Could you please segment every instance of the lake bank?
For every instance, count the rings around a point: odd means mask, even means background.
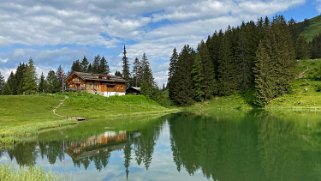
[[[62,128],[78,124],[73,117],[83,117],[87,120],[99,119],[102,120],[113,119],[119,117],[130,117],[144,115],[160,115],[178,111],[178,109],[170,109],[160,106],[158,103],[143,96],[134,96],[112,97],[108,98],[96,95],[80,93],[70,93],[66,94],[41,95],[15,96],[0,96],[0,101],[2,104],[0,108],[0,114],[2,115],[0,118],[0,147],[10,145],[19,140],[24,139],[31,139],[40,132],[47,130]],[[68,99],[64,98],[68,95]],[[55,115],[54,112],[59,115],[60,116]],[[61,103],[63,99],[63,105]]]

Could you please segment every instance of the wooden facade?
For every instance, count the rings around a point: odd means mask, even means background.
[[[106,74],[97,74],[78,72],[72,72],[65,80],[65,82],[69,91],[85,91],[91,93],[98,94],[106,96],[121,95],[125,95],[126,91],[126,82],[123,78]]]

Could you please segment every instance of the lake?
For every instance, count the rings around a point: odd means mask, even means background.
[[[32,138],[26,138],[23,143],[19,143],[8,149],[0,151],[0,162],[18,166],[38,166],[61,176],[67,180],[177,180],[206,180],[225,181],[244,180],[248,181],[267,180],[299,181],[306,180],[321,180],[321,117],[316,113],[297,113],[287,112],[271,113],[264,111],[251,111],[247,112],[235,111],[213,111],[204,113],[193,113],[185,112],[172,114],[161,117],[129,118],[109,121],[93,120],[79,124],[74,127],[42,133]]]

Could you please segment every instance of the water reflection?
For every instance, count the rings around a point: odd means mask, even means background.
[[[321,142],[319,135],[321,128],[320,123],[315,120],[313,124],[306,120],[294,120],[273,115],[264,111],[253,111],[248,113],[233,112],[225,113],[211,113],[207,115],[197,115],[190,113],[177,113],[146,122],[136,129],[102,130],[97,128],[97,132],[93,131],[81,138],[72,135],[79,132],[79,128],[65,132],[61,135],[70,134],[67,136],[49,140],[39,138],[35,141],[16,144],[13,148],[0,153],[0,157],[7,155],[11,160],[15,160],[18,165],[42,165],[37,160],[47,160],[49,164],[55,164],[58,160],[62,162],[70,160],[76,168],[87,170],[92,164],[98,172],[108,173],[108,165],[121,164],[126,178],[135,178],[138,172],[143,172],[155,181],[159,177],[152,177],[157,174],[155,170],[163,169],[164,164],[170,169],[173,165],[177,170],[166,170],[173,180],[182,179],[185,172],[195,179],[228,180],[321,180]],[[109,163],[113,156],[112,152],[122,152],[122,159],[117,163]],[[165,161],[157,157],[167,149],[171,150],[171,155],[167,155],[173,161]],[[136,170],[139,165],[145,170]],[[114,175],[115,179],[119,179],[119,175]],[[169,136],[165,137],[167,129]],[[152,157],[157,158],[154,162]],[[154,169],[150,169],[152,164]]]

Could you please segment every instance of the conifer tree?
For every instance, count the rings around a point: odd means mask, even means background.
[[[127,86],[129,86],[130,82],[130,78],[129,65],[128,61],[126,48],[124,44],[123,54],[122,61],[122,74],[123,78],[127,81]]]
[[[14,94],[14,90],[16,86],[16,82],[14,73],[12,72],[11,72],[5,84],[3,92],[4,95],[12,95]]]
[[[136,57],[134,62],[133,64],[132,77],[132,81],[131,85],[133,86],[140,87],[140,84],[141,80],[140,80],[142,76],[141,73],[142,75],[142,70],[141,63],[137,57]]]
[[[96,73],[104,74],[108,74],[109,72],[109,67],[107,61],[103,56],[100,60],[99,69],[98,67],[98,72]]]
[[[191,74],[192,74],[193,90],[193,97],[195,101],[200,102],[198,101],[203,101],[204,99],[205,94],[203,90],[204,90],[204,86],[205,87],[203,83],[204,79],[202,72],[203,72],[202,68],[201,59],[200,55],[198,54],[195,59]]]
[[[176,85],[173,89],[172,94],[172,99],[176,104],[180,105],[184,105],[191,104],[193,101],[193,95],[192,78],[191,74],[193,62],[194,62],[194,58],[195,54],[193,50],[189,45],[185,45],[179,55],[177,65],[177,69],[173,75]]]
[[[142,94],[147,96],[151,98],[154,98],[155,88],[155,84],[154,79],[152,74],[152,70],[151,70],[149,62],[145,53],[143,55],[141,64],[143,72],[142,74],[141,83],[141,90]]]
[[[309,57],[309,48],[308,44],[304,38],[303,36],[299,36],[296,41],[295,44],[296,51],[295,49],[296,54],[296,58],[299,59],[308,59]]]
[[[23,85],[22,87],[23,93],[30,94],[32,94],[36,92],[37,90],[37,82],[36,84],[37,79],[35,67],[32,59],[30,58],[27,67],[26,65],[26,69],[23,75]]]
[[[121,72],[116,70],[115,75],[116,76],[122,77],[122,76]]]
[[[96,55],[92,64],[92,73],[99,73],[99,70],[101,58],[100,55]]]
[[[47,91],[47,83],[45,79],[45,77],[43,73],[43,71],[40,77],[40,81],[38,87],[38,92],[43,93]]]
[[[314,38],[312,41],[311,43],[310,41],[310,52],[311,58],[315,59],[317,58],[321,58],[321,33],[315,37]]]
[[[64,86],[65,88],[64,83],[64,81],[66,76],[63,69],[61,65],[60,65],[57,70],[56,72],[56,76],[58,79],[61,92],[62,91],[64,91]]]
[[[74,61],[71,68],[71,72],[75,71],[78,72],[82,72],[83,70],[81,64],[79,60],[75,60],[77,61]]]
[[[86,56],[84,56],[81,63],[80,63],[82,70],[82,72],[88,72],[88,68],[89,64],[88,59],[87,60]]]
[[[173,99],[174,95],[175,95],[174,90],[175,92],[175,87],[177,82],[176,82],[175,78],[177,67],[178,58],[178,54],[176,48],[174,48],[173,51],[172,55],[170,59],[169,70],[168,77],[168,81],[167,86],[169,90],[169,98],[172,99]]]
[[[201,71],[203,79],[202,82],[202,90],[204,94],[205,99],[210,99],[212,96],[214,92],[215,88],[215,73],[214,66],[212,61],[206,44],[202,41],[199,46],[198,49],[199,57],[201,65]]]
[[[2,94],[4,89],[5,81],[3,76],[0,71],[0,94]]]
[[[51,70],[48,73],[48,74],[46,78],[47,84],[47,89],[49,93],[55,93],[60,91],[60,86],[61,88],[58,77],[56,75],[55,71]]]
[[[16,70],[15,77],[15,85],[12,90],[13,92],[13,94],[23,94],[23,88],[24,74],[26,73],[27,69],[27,65],[23,64],[25,63],[20,63]]]
[[[269,46],[269,40],[262,40],[260,44],[257,51],[257,59],[255,63],[254,71],[255,75],[255,99],[254,104],[257,106],[262,107],[266,105],[273,96],[273,81],[271,76],[270,78],[271,69],[271,65],[270,67],[271,61],[272,61],[270,56],[269,56],[271,49]]]

